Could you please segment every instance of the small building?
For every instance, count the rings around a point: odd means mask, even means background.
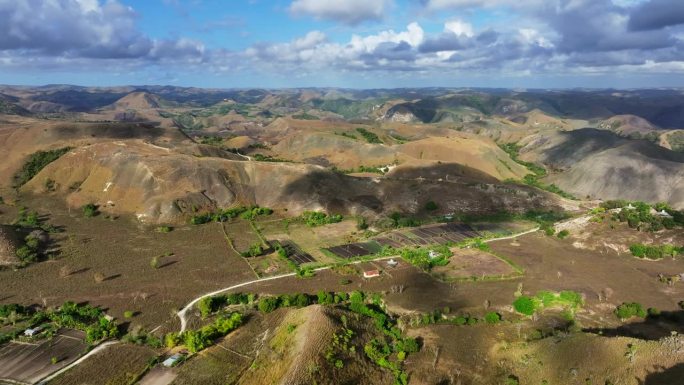
[[[166,367],[174,367],[177,363],[183,359],[183,355],[177,353],[171,356],[162,362],[162,365]]]
[[[35,336],[42,331],[43,328],[39,326],[38,327],[26,329],[24,332],[24,335],[28,337],[33,337]]]
[[[368,278],[379,277],[380,275],[380,271],[378,270],[366,270],[365,272],[364,270],[363,276],[364,278]]]
[[[429,258],[432,259],[436,258],[440,256],[441,255],[433,250],[430,250],[429,253]]]
[[[397,260],[391,259],[387,261],[387,265],[390,267],[394,268],[394,267],[398,266],[398,262],[396,261]]]

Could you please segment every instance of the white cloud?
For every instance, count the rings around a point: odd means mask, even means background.
[[[137,59],[142,58],[155,59],[202,54],[204,50],[202,43],[196,41],[184,39],[172,41],[162,41],[153,39],[140,32],[136,25],[137,15],[133,9],[115,0],[108,0],[103,3],[97,0],[50,0],[42,1],[0,0],[0,51],[12,51],[24,55],[28,53],[38,56],[60,56],[70,58],[123,59]]]
[[[445,28],[444,26],[445,31],[451,32],[458,36],[462,36],[471,37],[474,35],[473,29],[471,24],[464,22],[460,20],[454,20],[445,23]]]
[[[392,0],[295,0],[289,8],[291,13],[295,15],[308,15],[320,19],[331,20],[353,25],[369,20],[379,20],[383,18],[392,4]]]

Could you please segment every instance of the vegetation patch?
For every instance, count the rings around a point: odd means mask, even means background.
[[[543,190],[551,192],[568,199],[576,200],[578,199],[571,194],[564,191],[554,184],[547,185],[540,180],[548,174],[545,168],[537,164],[520,160],[519,157],[520,146],[514,143],[509,143],[507,144],[500,144],[499,147],[503,150],[508,153],[511,158],[516,162],[524,166],[533,173],[531,174],[525,175],[522,181],[526,184]],[[508,180],[511,182],[515,182],[515,180]]]
[[[321,212],[313,211],[306,211],[302,213],[301,218],[308,227],[314,227],[341,222],[343,220],[343,216],[338,214],[333,214],[329,215],[325,213]]]
[[[206,213],[194,215],[190,219],[190,224],[198,225],[213,222],[225,222],[230,219],[238,217],[247,220],[252,220],[260,216],[272,215],[273,209],[256,206],[240,206],[235,208],[221,209],[212,213]]]
[[[368,143],[375,144],[382,144],[383,142],[379,139],[378,135],[363,128],[359,127],[360,128],[356,128],[356,130]]]
[[[21,170],[15,175],[14,180],[15,187],[21,187],[29,181],[45,167],[65,154],[73,148],[70,147],[66,147],[47,151],[39,151],[31,154]]]
[[[581,307],[584,303],[584,301],[581,294],[573,291],[566,291],[557,292],[547,291],[540,291],[533,297],[522,295],[517,298],[513,303],[513,307],[516,312],[524,315],[531,316],[538,310],[546,308],[560,307],[572,313]]]
[[[635,302],[627,303],[626,302],[621,304],[615,309],[614,314],[622,320],[624,320],[634,317],[646,318],[647,314],[646,310],[643,308],[641,304]]]
[[[672,209],[668,204],[664,203],[649,204],[641,201],[609,200],[601,204],[601,207],[607,210],[618,209],[620,211],[613,214],[612,219],[618,221],[627,223],[629,227],[640,230],[657,231],[664,229],[673,229],[679,227],[684,227],[684,211]],[[654,211],[659,214],[653,214]],[[662,215],[663,211],[666,215]]]
[[[652,260],[658,260],[662,259],[666,257],[675,257],[680,254],[684,252],[684,247],[678,247],[670,244],[658,245],[646,245],[638,243],[639,244],[632,244],[629,249],[633,256]]]
[[[416,266],[424,270],[428,271],[437,266],[443,266],[449,263],[449,258],[453,255],[448,246],[441,245],[429,248],[405,248],[400,250],[399,253],[403,259]]]
[[[244,321],[244,316],[240,313],[236,312],[226,316],[218,316],[213,323],[205,326],[197,330],[190,330],[179,333],[170,333],[165,336],[165,343],[168,348],[172,348],[179,345],[183,345],[192,353],[196,353],[212,345],[215,340],[228,334],[239,327]]]
[[[39,328],[41,336],[48,337],[53,336],[59,328],[68,328],[80,330],[85,332],[87,342],[92,344],[108,338],[116,338],[119,334],[118,326],[114,321],[107,317],[102,309],[86,304],[78,304],[68,301],[56,309],[36,310],[16,304],[0,305],[0,319],[14,324],[23,320],[29,328]],[[8,339],[7,335],[0,335],[0,340]],[[16,335],[10,337],[15,339]]]

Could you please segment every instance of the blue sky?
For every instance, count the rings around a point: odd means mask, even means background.
[[[336,87],[373,88],[445,86],[558,88],[569,87],[684,87],[684,6],[680,0],[274,0],[144,0],[0,0],[0,84],[38,84],[61,83],[89,85],[163,84],[206,87]]]

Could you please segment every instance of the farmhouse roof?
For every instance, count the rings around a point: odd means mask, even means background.
[[[377,270],[365,270],[363,274],[365,278],[367,278],[376,277],[380,275],[380,271],[376,269]]]

